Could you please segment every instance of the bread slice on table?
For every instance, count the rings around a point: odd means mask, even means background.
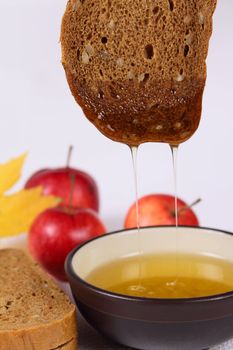
[[[216,5],[216,0],[81,0],[69,0],[63,19],[61,31],[62,61],[70,88],[75,99],[79,103],[88,119],[107,137],[130,145],[137,145],[143,142],[154,141],[178,144],[188,139],[195,131],[199,124],[202,106],[202,97],[206,79],[206,63],[209,41],[212,31],[212,18]]]
[[[2,249],[0,252],[0,350],[77,350],[76,308],[64,293],[48,275],[33,261],[21,251],[16,249]]]

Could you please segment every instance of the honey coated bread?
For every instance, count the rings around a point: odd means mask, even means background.
[[[212,18],[216,5],[216,0],[69,0],[63,19],[61,31],[62,61],[70,88],[76,100],[80,105],[88,118],[102,133],[111,139],[133,145],[137,145],[143,142],[154,141],[178,144],[188,139],[195,131],[199,124],[202,106],[202,97],[206,79],[206,60],[208,49],[209,39],[212,32]]]
[[[0,350],[77,350],[76,312],[75,307],[64,293],[46,273],[42,271],[40,267],[28,257],[22,251],[14,249],[2,249],[0,252]]]

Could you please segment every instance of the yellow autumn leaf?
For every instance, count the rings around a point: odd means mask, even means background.
[[[57,206],[61,200],[52,196],[43,196],[41,188],[24,189],[14,194],[6,195],[7,191],[18,181],[21,175],[23,165],[27,154],[24,154],[19,157],[12,160],[4,164],[0,164],[0,238],[17,235],[28,231],[32,223],[40,213],[49,208]]]
[[[18,192],[11,195],[5,196],[0,197],[0,215],[4,215],[11,214],[11,212],[17,211],[21,211],[25,209],[29,209],[29,205],[30,205],[39,199],[42,194],[42,188],[40,187],[36,187],[38,188],[33,188],[29,190],[24,189]]]
[[[24,190],[20,191],[13,195],[5,196],[0,197],[0,237],[13,236],[28,231],[32,223],[39,214],[45,210],[49,208],[54,207],[58,205],[60,201],[59,199],[52,196],[42,196],[42,188],[34,188],[32,189]]]
[[[7,192],[19,179],[21,175],[22,168],[27,154],[25,153],[19,157],[11,160],[8,162],[4,164],[0,164],[0,196]]]

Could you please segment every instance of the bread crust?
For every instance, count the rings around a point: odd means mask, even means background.
[[[212,18],[216,5],[216,0],[194,0],[190,1],[176,0],[130,0],[124,1],[114,0],[110,1],[100,0],[69,0],[63,19],[61,31],[62,61],[70,88],[75,99],[83,110],[87,118],[106,136],[114,140],[133,145],[151,141],[179,144],[193,135],[199,125],[202,107],[202,99],[206,78],[206,60],[209,41],[212,31]]]
[[[0,350],[52,350],[57,348],[63,344],[67,344],[67,349],[72,350],[77,350],[77,345],[76,314],[75,309],[63,318],[63,319],[55,321],[45,325],[22,329],[18,330],[0,331]]]
[[[0,282],[6,284],[0,288],[0,350],[52,350],[61,348],[72,350],[77,350],[77,331],[76,308],[67,298],[64,293],[46,273],[33,261],[21,251],[14,249],[5,249],[0,251]],[[28,310],[24,310],[26,299],[30,300],[32,307]],[[58,311],[57,300],[60,305]],[[31,305],[27,303],[27,309]],[[49,316],[46,314],[50,312]]]

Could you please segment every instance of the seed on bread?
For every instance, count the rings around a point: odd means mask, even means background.
[[[87,64],[89,63],[89,56],[86,50],[85,49],[82,53],[82,63]]]

